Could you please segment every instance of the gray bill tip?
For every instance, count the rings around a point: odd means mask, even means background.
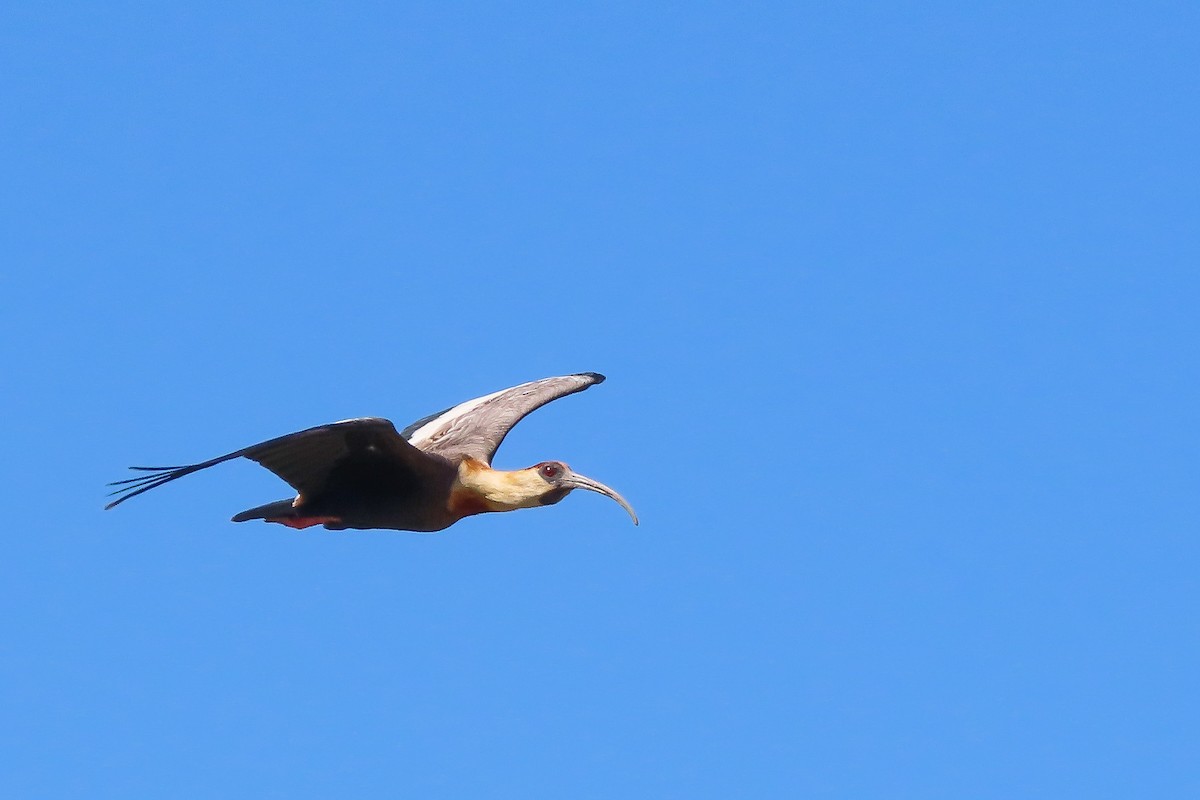
[[[631,518],[636,527],[639,523],[637,514],[629,503],[615,490],[600,482],[577,473],[572,473],[566,482],[574,488],[581,488],[604,495],[615,501],[624,508]]]

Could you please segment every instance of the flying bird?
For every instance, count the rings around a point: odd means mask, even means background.
[[[137,495],[200,470],[243,457],[262,465],[289,484],[298,495],[253,508],[232,516],[233,523],[260,519],[298,529],[321,525],[328,529],[387,529],[428,532],[439,531],[468,516],[556,504],[576,488],[603,494],[620,504],[637,524],[636,512],[620,494],[604,484],[577,473],[561,461],[544,461],[528,468],[510,471],[494,469],[490,462],[505,436],[522,418],[547,403],[605,381],[605,376],[590,372],[533,381],[476,398],[421,419],[399,432],[391,421],[381,418],[356,418],[298,431],[195,464],[170,467],[130,467],[147,474],[113,483],[117,497],[104,508],[109,509]]]

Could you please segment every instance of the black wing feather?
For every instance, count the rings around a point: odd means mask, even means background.
[[[200,463],[170,467],[131,467],[130,469],[151,473],[110,483],[118,488],[111,494],[118,497],[104,507],[110,509],[130,498],[195,472],[241,457],[255,461],[281,478],[302,494],[319,490],[334,468],[349,455],[356,452],[371,453],[374,460],[414,463],[414,459],[426,460],[431,458],[410,446],[400,436],[391,422],[381,418],[362,418],[319,426],[269,440]]]

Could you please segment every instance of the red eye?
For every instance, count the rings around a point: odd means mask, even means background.
[[[547,464],[542,466],[541,473],[545,478],[553,478],[557,476],[560,471],[558,466],[554,464]]]

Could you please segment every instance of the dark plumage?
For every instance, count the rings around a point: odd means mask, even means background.
[[[257,462],[290,484],[297,492],[295,499],[272,502],[234,515],[233,522],[261,519],[298,528],[321,524],[330,529],[365,528],[429,531],[442,530],[465,516],[490,511],[504,511],[556,503],[577,487],[599,492],[617,500],[638,521],[630,505],[611,488],[578,474],[559,462],[546,462],[520,471],[492,470],[490,460],[510,429],[529,413],[552,400],[583,390],[605,379],[595,372],[537,380],[474,399],[421,419],[399,432],[390,421],[380,418],[351,419],[292,433],[195,464],[172,467],[131,467],[147,474],[114,483],[117,497],[105,507],[111,508],[132,497],[192,473],[240,457]]]

